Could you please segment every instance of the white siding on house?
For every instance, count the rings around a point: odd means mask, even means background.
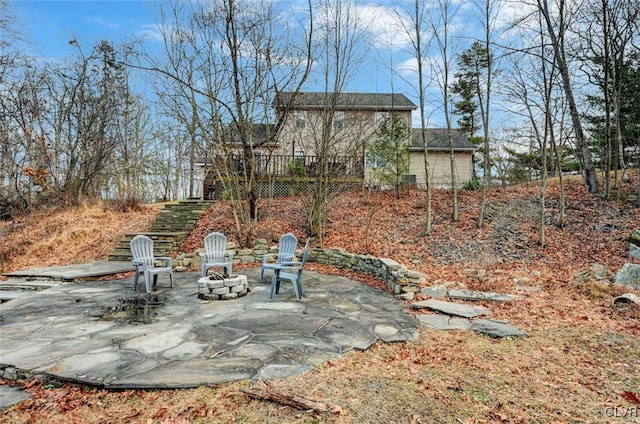
[[[434,152],[430,151],[428,155],[429,163],[430,180],[433,188],[451,188],[450,157],[449,152]],[[472,177],[472,157],[471,152],[455,152],[456,174],[458,188],[464,186]],[[424,166],[424,152],[410,152],[409,175],[416,175],[416,183],[418,187],[422,188],[426,187],[426,182]]]

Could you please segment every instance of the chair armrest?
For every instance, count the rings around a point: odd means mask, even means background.
[[[264,254],[262,257],[262,264],[265,264],[268,258],[275,258],[279,255],[275,254]]]
[[[172,258],[170,257],[154,257],[154,262],[159,260],[160,261],[166,261],[168,267],[172,267]]]
[[[229,261],[232,262],[233,260],[233,258],[234,254],[232,253],[226,253],[227,256]]]
[[[292,272],[297,272],[303,268],[301,262],[287,262],[282,264],[281,270],[285,270],[285,272],[289,272],[294,271]]]

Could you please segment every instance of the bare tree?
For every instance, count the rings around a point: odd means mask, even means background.
[[[227,200],[231,202],[236,224],[237,240],[244,245],[250,244],[255,235],[255,223],[258,218],[258,184],[255,167],[257,151],[268,148],[279,132],[284,116],[278,118],[279,122],[271,123],[271,106],[279,91],[298,91],[311,70],[310,39],[313,28],[310,2],[307,23],[297,22],[300,28],[291,28],[292,21],[283,20],[284,15],[275,13],[276,4],[269,1],[224,0],[219,2],[187,1],[171,3],[168,9],[161,10],[160,21],[164,43],[164,63],[159,62],[149,53],[136,66],[153,71],[165,77],[174,89],[171,93],[180,99],[165,104],[174,105],[172,114],[187,129],[191,139],[189,166],[193,167],[195,155],[199,154],[209,162],[222,186]],[[258,137],[256,128],[265,128]],[[196,149],[197,145],[203,146],[202,150]]]
[[[581,11],[579,26],[574,35],[582,41],[578,53],[587,76],[592,84],[597,87],[598,92],[590,97],[591,101],[605,116],[602,131],[595,129],[596,137],[604,139],[605,174],[604,187],[604,196],[608,198],[610,191],[610,170],[614,171],[614,187],[618,182],[617,173],[620,168],[626,176],[626,167],[624,155],[625,145],[624,128],[625,124],[622,114],[626,97],[624,90],[624,77],[629,55],[639,48],[632,43],[638,40],[640,32],[640,7],[637,3],[618,0],[590,1]],[[600,117],[594,117],[596,127],[600,126]]]
[[[496,70],[494,66],[493,42],[492,38],[496,20],[500,12],[500,3],[489,0],[485,0],[480,8],[480,14],[482,17],[484,38],[483,45],[487,57],[481,58],[480,65],[480,69],[484,68],[485,72],[484,84],[481,84],[480,72],[478,75],[479,78],[476,85],[477,91],[477,95],[483,129],[483,180],[481,201],[477,223],[478,227],[483,227],[485,215],[487,191],[491,182],[490,136],[491,101],[493,77]],[[482,59],[486,59],[483,63]]]
[[[591,195],[598,192],[598,183],[591,153],[584,132],[575,96],[565,50],[566,37],[570,16],[565,0],[560,0],[555,3],[556,9],[555,16],[551,12],[548,0],[536,0],[537,9],[541,14],[544,20],[550,42],[554,50],[554,60],[560,73],[563,88],[567,101],[573,126],[573,130],[576,140],[576,144],[580,152],[584,167],[584,176],[588,191]]]
[[[333,157],[343,152],[363,151],[364,146],[359,145],[361,137],[355,127],[343,127],[335,122],[339,102],[344,103],[343,93],[348,82],[352,80],[365,56],[362,41],[361,25],[355,10],[355,3],[350,0],[323,0],[318,6],[318,32],[317,43],[314,50],[315,60],[319,67],[324,92],[321,118],[314,132],[313,148],[318,160],[314,177],[313,191],[307,206],[307,223],[310,235],[322,245],[325,222],[330,209],[331,191],[331,171],[330,166]]]
[[[457,221],[459,217],[458,198],[458,186],[453,133],[452,114],[451,78],[453,74],[453,59],[456,54],[456,48],[452,43],[451,30],[458,8],[452,0],[438,0],[431,22],[435,52],[438,58],[432,62],[432,69],[441,91],[441,107],[445,120],[449,148],[450,170],[450,179],[452,198],[451,220]]]
[[[432,227],[432,190],[427,139],[426,134],[427,127],[426,114],[426,99],[425,93],[428,83],[424,66],[428,56],[429,40],[425,40],[424,36],[427,32],[429,28],[429,21],[430,15],[428,9],[427,2],[420,0],[415,0],[412,9],[407,11],[408,20],[399,19],[404,28],[404,30],[409,37],[412,49],[411,54],[415,56],[417,67],[417,73],[418,79],[417,90],[419,102],[421,139],[423,140],[423,151],[425,175],[426,193],[426,208],[424,224],[424,230],[425,234],[430,234]]]

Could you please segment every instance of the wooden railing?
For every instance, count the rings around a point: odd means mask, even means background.
[[[362,155],[344,156],[333,156],[327,162],[327,169],[325,173],[318,169],[319,163],[317,156],[271,155],[260,155],[254,157],[254,168],[256,176],[284,177],[304,177],[311,178],[323,175],[335,178],[364,178],[364,159]],[[234,155],[227,157],[217,156],[213,162],[214,166],[224,166],[226,171],[235,176],[245,176],[247,169],[245,165],[245,159],[240,155]]]

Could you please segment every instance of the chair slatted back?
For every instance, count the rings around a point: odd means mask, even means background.
[[[295,251],[297,247],[297,239],[293,233],[287,233],[280,237],[279,241],[278,252],[278,263],[291,262],[295,255]]]
[[[130,243],[130,247],[133,258],[134,261],[146,264],[146,265],[153,266],[154,259],[153,244],[153,240],[147,236],[141,235],[137,235],[132,239]]]
[[[225,260],[225,256],[227,245],[227,237],[221,233],[217,232],[214,232],[207,235],[204,240],[205,253],[207,258],[207,262],[222,262]]]

